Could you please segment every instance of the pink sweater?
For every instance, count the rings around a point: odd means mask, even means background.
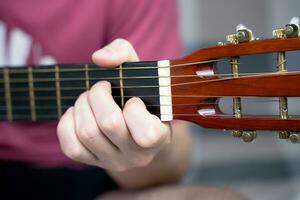
[[[174,0],[42,0],[0,0],[0,66],[15,65],[61,63],[91,63],[91,54],[116,38],[124,38],[130,41],[136,49],[141,59],[146,60],[171,59],[180,56],[181,48],[178,31],[177,12]],[[76,166],[76,163],[64,156],[60,149],[56,133],[57,122],[45,123],[14,123],[0,122],[0,160],[18,161],[42,167],[69,167]]]

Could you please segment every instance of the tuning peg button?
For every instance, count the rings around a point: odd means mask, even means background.
[[[289,139],[290,142],[295,144],[296,143],[300,143],[300,134],[296,133],[292,133],[294,134],[290,134]]]
[[[253,141],[254,141],[254,140],[257,136],[257,135],[256,131],[244,131],[242,135],[242,139],[245,143],[249,143]]]

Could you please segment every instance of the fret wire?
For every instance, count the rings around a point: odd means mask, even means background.
[[[30,105],[31,117],[32,121],[36,121],[36,115],[35,100],[34,89],[33,78],[33,74],[32,67],[29,66],[27,69],[28,71],[28,83],[29,91],[30,101]]]
[[[90,84],[89,71],[88,72],[89,68],[88,64],[85,64],[85,79],[86,89],[89,90],[90,88]]]
[[[3,71],[4,84],[5,92],[6,111],[6,116],[8,121],[12,121],[13,120],[12,105],[11,96],[10,83],[9,70],[8,68],[4,68]]]
[[[62,113],[62,109],[61,98],[60,83],[60,78],[59,71],[60,69],[58,65],[56,65],[55,68],[55,75],[56,83],[55,81],[56,85],[55,83],[56,87],[56,95],[57,111],[58,117],[60,120]]]
[[[120,90],[121,102],[121,106],[123,109],[124,105],[124,97],[123,82],[123,78],[122,63],[119,67],[119,71],[120,85]]]

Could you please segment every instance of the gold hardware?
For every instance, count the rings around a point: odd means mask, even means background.
[[[55,68],[55,78],[56,92],[56,96],[57,110],[57,114],[59,119],[61,118],[62,112],[61,96],[60,83],[60,77],[59,70],[59,66],[56,65]]]
[[[298,133],[292,133],[291,135],[290,133],[289,140],[290,142],[294,144],[296,143],[300,143],[300,134]]]
[[[36,121],[36,115],[35,98],[34,90],[33,75],[33,71],[32,67],[28,67],[27,70],[28,68],[28,77],[29,83],[28,81],[29,87],[29,92],[30,102],[31,118],[32,121]]]
[[[249,29],[243,29],[239,30],[234,34],[227,35],[226,38],[227,41],[232,44],[236,44],[240,43],[253,41],[255,39],[253,34],[251,30]]]
[[[231,34],[226,36],[226,40],[231,44],[236,44],[245,42],[249,42],[255,40],[255,38],[251,30],[246,28],[245,26],[239,26],[241,27],[235,34]],[[235,118],[241,118],[241,98],[239,97],[233,97],[233,111]],[[239,77],[239,67],[240,65],[239,61],[239,57],[232,57],[230,60],[231,67],[233,76],[235,78]],[[243,133],[243,131],[241,130],[233,130],[231,133],[233,137],[242,137]],[[222,43],[218,43],[218,45],[220,44]]]
[[[224,46],[225,44],[224,43],[220,41],[220,42],[217,43],[217,46]]]
[[[13,119],[12,107],[11,96],[10,83],[9,70],[8,68],[4,68],[3,71],[4,86],[5,90],[5,96],[6,108],[6,112],[7,120],[11,122]]]
[[[294,34],[294,26],[298,27],[296,25],[288,24],[285,28],[279,29],[273,31],[273,35],[277,38],[281,39],[285,38],[290,37]],[[288,101],[287,97],[279,97],[279,114],[281,119],[288,119]],[[285,52],[278,52],[277,55],[277,69],[278,73],[283,73],[287,72],[286,61],[286,56]],[[290,135],[290,132],[288,131],[279,131],[279,138],[282,139],[288,139]]]
[[[238,138],[242,137],[243,131],[241,130],[233,130],[231,133],[232,137]]]
[[[85,78],[86,90],[89,90],[90,89],[89,74],[89,67],[87,63],[85,66]]]
[[[255,131],[244,131],[242,135],[242,139],[245,143],[249,143],[253,141],[257,136],[257,132]]]
[[[276,38],[283,39],[288,38],[299,37],[299,26],[295,24],[288,24],[283,28],[281,28],[273,30],[273,36]]]
[[[121,102],[121,106],[123,109],[124,105],[124,96],[123,81],[123,69],[122,71],[123,67],[122,69],[122,63],[119,67],[119,71],[120,85],[120,90]]]
[[[241,118],[241,98],[239,97],[233,97],[233,113],[236,119],[237,118]],[[239,61],[239,57],[232,57],[230,60],[232,71],[233,77],[235,78],[239,77],[239,65],[240,65]],[[241,137],[243,133],[243,131],[239,130],[233,130],[232,132],[232,136],[235,137]]]

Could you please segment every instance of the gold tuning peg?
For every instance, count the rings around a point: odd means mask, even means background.
[[[243,131],[241,130],[233,130],[232,132],[231,130],[231,135],[236,138],[242,137]]]
[[[297,24],[288,24],[283,28],[276,29],[273,31],[273,35],[274,37],[282,39],[287,38],[299,37],[300,33],[299,29],[299,25]]]
[[[300,134],[298,133],[292,133],[291,135],[290,133],[289,140],[290,142],[295,144],[296,143],[300,143]]]
[[[236,44],[240,43],[247,42],[255,40],[254,36],[252,31],[246,27],[242,25],[238,25],[237,30],[238,31],[234,34],[227,35],[226,38],[227,42],[231,43],[232,44]]]
[[[249,143],[253,141],[254,141],[254,140],[257,136],[257,135],[256,131],[244,131],[242,135],[242,139],[245,143]]]

